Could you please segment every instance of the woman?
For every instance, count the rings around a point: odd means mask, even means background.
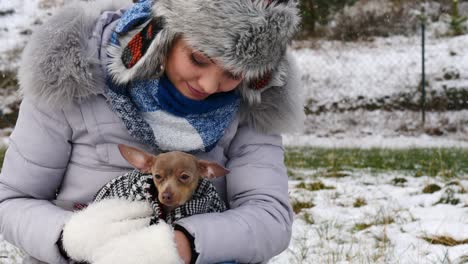
[[[292,213],[288,199],[286,170],[283,161],[284,152],[279,134],[300,128],[303,121],[301,96],[293,61],[286,50],[298,24],[298,11],[294,1],[248,0],[169,0],[143,1],[129,6],[127,1],[98,0],[73,4],[60,11],[33,35],[24,52],[19,74],[20,86],[24,96],[15,130],[11,136],[0,178],[0,216],[1,232],[6,240],[21,248],[33,259],[48,263],[68,263],[57,245],[62,229],[78,205],[90,203],[95,193],[106,183],[132,169],[120,155],[117,146],[122,143],[155,153],[172,150],[189,151],[201,158],[216,161],[231,170],[227,176],[213,182],[230,209],[222,213],[196,215],[179,220],[174,235],[179,254],[185,262],[210,263],[233,260],[243,263],[254,263],[266,261],[286,248],[291,235]]]

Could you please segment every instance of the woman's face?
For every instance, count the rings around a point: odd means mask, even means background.
[[[175,40],[169,53],[166,64],[166,75],[176,88],[180,92],[186,97],[195,100],[204,100],[210,95],[215,93],[231,91],[239,85],[243,78],[242,76],[235,76],[221,67],[217,62],[209,58],[199,51],[192,49],[183,38],[180,37]]]

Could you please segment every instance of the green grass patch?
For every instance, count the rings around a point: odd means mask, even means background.
[[[6,148],[0,148],[0,171],[3,165],[3,162],[6,150]]]
[[[311,183],[308,183],[302,182],[295,186],[298,188],[306,189],[307,190],[311,191],[315,191],[327,189],[335,189],[335,187],[330,186],[326,186],[323,182],[319,181]]]
[[[431,194],[440,190],[441,190],[441,187],[439,185],[435,184],[429,184],[427,185],[423,188],[422,193],[429,194]]]
[[[388,225],[393,223],[396,221],[390,216],[386,216],[381,219],[377,219],[377,220],[371,223],[359,223],[355,224],[352,230],[356,232],[358,232],[366,229],[372,226],[377,225]]]
[[[404,178],[396,177],[392,179],[391,183],[396,186],[404,187],[407,182],[408,181]]]
[[[315,221],[310,213],[306,212],[303,214],[303,218],[306,223],[310,225],[316,224],[315,223]]]
[[[460,240],[458,240],[448,236],[425,236],[421,238],[431,244],[434,244],[448,246],[456,246],[466,244],[468,244],[468,239]]]
[[[360,207],[367,205],[367,203],[364,198],[356,198],[355,202],[353,203],[353,207],[357,208]]]
[[[312,202],[306,202],[296,201],[298,200],[291,202],[293,209],[293,210],[297,215],[302,209],[306,209],[311,208],[315,206]]]
[[[458,193],[463,194],[467,193],[467,191],[460,182],[461,181],[455,180],[453,181],[452,181],[446,184],[446,186],[452,186],[450,187],[454,188],[458,190]]]
[[[434,204],[447,204],[456,205],[460,203],[460,199],[455,196],[457,195],[455,195],[457,192],[455,188],[447,188],[439,200]]]
[[[356,233],[357,232],[364,230],[368,228],[374,224],[359,223],[357,224],[353,227],[353,229]]]
[[[376,172],[383,171],[408,171],[415,176],[436,176],[453,177],[468,174],[468,149],[458,148],[422,148],[400,149],[384,149],[380,148],[368,149],[362,149],[338,148],[334,149],[324,148],[298,147],[287,148],[285,159],[286,165],[291,168],[319,169],[325,169],[325,176],[332,176],[335,174],[341,177],[343,171],[358,169],[369,169]]]

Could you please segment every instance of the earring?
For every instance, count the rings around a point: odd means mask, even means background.
[[[165,71],[165,67],[164,64],[161,64],[160,67],[159,72],[162,73]]]
[[[165,68],[164,64],[160,64],[157,70],[156,71],[155,75],[158,77],[162,76],[164,74]]]

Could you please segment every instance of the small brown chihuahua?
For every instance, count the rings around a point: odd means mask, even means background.
[[[229,172],[226,168],[216,163],[203,160],[198,160],[195,156],[183,152],[175,151],[160,154],[156,156],[133,147],[120,144],[118,146],[121,154],[131,165],[143,173],[149,173],[153,175],[153,180],[158,191],[158,201],[169,211],[187,202],[192,196],[197,187],[201,177],[210,179],[225,175]]]

